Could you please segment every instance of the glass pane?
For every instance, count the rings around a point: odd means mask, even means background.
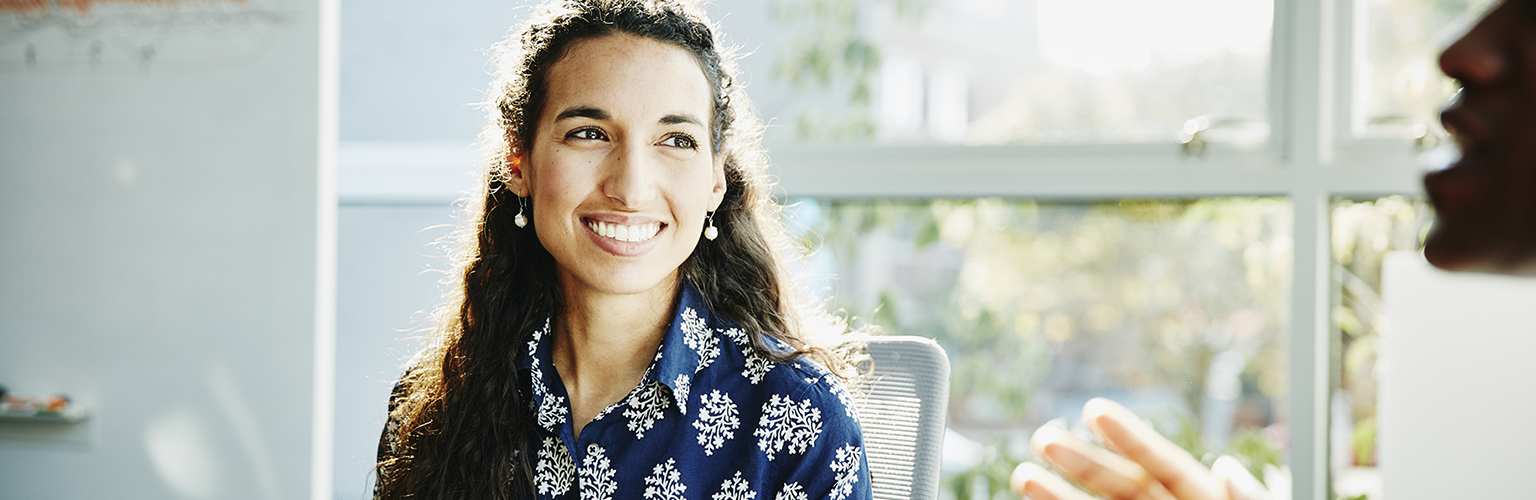
[[[781,39],[763,48],[776,60],[770,84],[795,89],[757,97],[764,113],[778,121],[769,138],[777,142],[818,141],[865,141],[888,143],[1032,144],[1174,142],[1187,121],[1203,115],[1214,129],[1250,144],[1267,138],[1266,95],[1273,7],[1271,0],[887,0],[773,0],[770,19]]]
[[[1028,456],[1028,437],[1039,425],[1059,417],[1075,423],[1083,405],[1090,397],[1111,397],[1150,419],[1165,433],[1201,457],[1208,451],[1235,453],[1262,475],[1263,466],[1282,463],[1284,398],[1287,391],[1285,330],[1292,258],[1290,206],[1279,198],[1233,198],[1190,200],[1128,200],[1087,203],[1056,203],[988,198],[908,201],[803,200],[791,210],[790,222],[813,252],[801,271],[822,279],[814,282],[836,312],[858,324],[876,324],[883,334],[924,336],[938,340],[951,356],[952,370],[945,487],[957,498],[974,498],[979,488],[1003,493],[1011,467]]]
[[[1423,240],[1432,218],[1432,211],[1424,200],[1392,196],[1373,200],[1339,200],[1334,203],[1332,213],[1332,248],[1335,289],[1332,317],[1335,330],[1333,352],[1336,383],[1331,406],[1330,462],[1333,468],[1334,490],[1341,498],[1381,498],[1381,484],[1377,466],[1376,422],[1378,367],[1377,362],[1383,322],[1381,291],[1382,261],[1388,252],[1403,250],[1422,250]]]
[[[1428,136],[1431,143],[1445,136],[1439,125],[1438,114],[1456,88],[1454,81],[1444,76],[1437,63],[1440,51],[1454,41],[1493,4],[1495,0],[1361,0],[1365,3],[1363,28],[1366,32],[1366,51],[1369,63],[1356,65],[1357,95],[1360,99],[1355,124],[1357,133],[1370,137],[1409,138]]]

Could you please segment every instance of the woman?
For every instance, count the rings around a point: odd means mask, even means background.
[[[765,188],[766,159],[759,142],[761,128],[732,79],[735,66],[695,9],[667,0],[569,0],[543,8],[516,36],[501,45],[492,123],[484,137],[492,150],[480,199],[473,207],[457,287],[425,347],[397,388],[379,451],[377,498],[399,498],[869,498],[862,437],[841,378],[850,369],[843,357],[807,334],[814,319],[799,308],[775,252],[787,241]]]

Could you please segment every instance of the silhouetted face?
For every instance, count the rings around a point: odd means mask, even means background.
[[[1454,102],[1442,114],[1443,123],[1459,143],[1463,156],[1453,167],[1426,175],[1425,187],[1437,211],[1437,219],[1426,243],[1425,257],[1435,266],[1452,270],[1536,275],[1536,0],[1512,0],[1501,3],[1461,39],[1443,52],[1439,63],[1446,74],[1459,80],[1464,88]]]

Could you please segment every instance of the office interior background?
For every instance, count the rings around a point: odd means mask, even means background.
[[[1438,72],[1436,55],[1492,4],[1490,0],[719,0],[706,7],[741,56],[742,79],[763,118],[786,220],[805,255],[795,266],[805,291],[854,324],[937,339],[953,363],[942,497],[1007,499],[1007,472],[1028,456],[1029,433],[1052,418],[1075,419],[1084,402],[1100,395],[1125,403],[1199,458],[1231,453],[1296,499],[1510,497],[1536,433],[1515,416],[1535,408],[1520,386],[1536,372],[1520,352],[1536,353],[1535,283],[1433,272],[1416,252],[1433,218],[1417,179],[1457,155],[1436,117],[1456,85]],[[366,498],[388,391],[423,336],[441,296],[462,198],[475,189],[490,49],[532,10],[523,1],[276,0],[140,1],[0,1],[0,385],[19,395],[67,394],[84,417],[73,422],[0,419],[0,498]]]

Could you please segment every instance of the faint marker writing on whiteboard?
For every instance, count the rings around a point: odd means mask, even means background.
[[[238,67],[259,58],[297,16],[293,10],[285,9],[292,0],[0,0],[0,72],[34,71],[63,72],[82,71],[206,71]]]

